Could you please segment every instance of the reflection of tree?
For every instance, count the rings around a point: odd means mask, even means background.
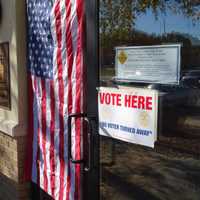
[[[200,4],[199,0],[161,0],[125,0],[127,1],[121,0],[100,0],[100,31],[103,40],[109,34],[113,34],[113,37],[123,38],[128,36],[128,34],[134,27],[135,20],[141,13],[145,13],[148,9],[152,9],[156,17],[159,12],[165,13],[168,9],[175,13],[181,13],[186,16],[192,18],[195,24],[195,20],[199,20],[200,16],[200,12],[199,10]]]
[[[161,36],[151,35],[142,32],[135,29],[134,27],[137,16],[138,18],[142,14],[147,12],[147,10],[151,9],[155,15],[156,19],[160,13],[164,14],[170,10],[172,12],[176,14],[181,14],[192,19],[195,24],[200,18],[200,0],[136,0],[100,0],[100,35],[101,49],[103,57],[102,62],[106,65],[110,65],[114,58],[114,53],[113,49],[115,46],[130,45],[149,45],[165,43],[182,43],[184,47],[191,48],[192,44],[188,38],[178,33],[165,34]]]
[[[157,36],[159,35],[149,34],[136,30],[134,30],[129,33],[130,38],[119,38],[115,37],[115,38],[111,35],[106,37],[107,41],[114,47],[115,46],[130,45],[134,46],[141,45],[156,45],[174,43],[178,43],[182,44],[182,67],[185,68],[195,66],[200,66],[200,47],[199,45],[193,46],[193,45],[190,39],[189,35],[184,35],[181,33],[172,32],[165,35]],[[101,48],[101,51],[103,51],[101,59],[103,65],[108,65],[106,66],[111,67],[115,57],[115,53],[114,49],[109,46],[105,46]]]

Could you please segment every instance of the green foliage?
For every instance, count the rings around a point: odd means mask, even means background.
[[[100,28],[101,40],[103,47],[104,45],[108,46],[115,41],[125,40],[129,38],[130,32],[134,30],[135,21],[136,17],[137,17],[144,13],[149,9],[151,9],[155,15],[156,19],[158,12],[165,13],[168,9],[175,13],[181,13],[186,16],[192,18],[194,22],[200,18],[200,12],[199,10],[200,4],[199,0],[100,0]]]
[[[126,46],[149,45],[153,45],[165,43],[180,43],[183,45],[182,52],[183,56],[182,61],[182,65],[183,67],[192,65],[196,65],[190,60],[198,59],[193,55],[194,49],[193,51],[191,40],[183,34],[177,32],[165,33],[161,35],[153,34],[149,34],[135,29],[136,18],[139,18],[149,10],[153,12],[156,20],[160,15],[165,16],[169,11],[175,14],[184,16],[188,18],[192,19],[194,24],[200,20],[200,0],[100,0],[100,47],[100,55],[102,64],[110,68],[114,66],[115,52],[114,47],[119,46]],[[196,48],[196,54],[199,55],[199,48]]]

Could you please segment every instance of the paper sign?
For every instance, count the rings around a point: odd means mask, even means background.
[[[147,89],[133,88],[124,89],[120,89],[101,87],[99,90],[98,98],[99,108],[99,131],[100,135],[106,136],[119,139],[128,142],[142,145],[154,148],[154,144],[157,139],[157,123],[158,101],[158,96],[157,91]]]
[[[180,56],[181,44],[175,44],[173,45],[146,46],[122,47],[116,47],[116,56],[115,60],[116,70],[116,80],[130,80],[136,82],[154,83],[169,84],[178,84],[180,77]]]

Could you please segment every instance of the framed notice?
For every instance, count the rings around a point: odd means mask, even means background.
[[[154,148],[154,144],[157,139],[157,124],[158,102],[158,95],[157,91],[147,89],[133,88],[124,89],[120,89],[101,87],[99,90],[98,98],[99,108],[99,134],[105,136],[115,138],[124,141],[128,142],[142,145]]]
[[[0,43],[0,107],[1,107],[5,108],[10,109],[10,80],[9,57],[9,43]]]
[[[120,81],[127,81],[149,83],[172,84],[179,84],[180,76],[180,64],[181,44],[174,44],[172,45],[146,46],[122,47],[117,47],[116,50],[115,66],[116,68],[116,79]]]

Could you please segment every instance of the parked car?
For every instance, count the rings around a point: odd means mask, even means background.
[[[200,69],[193,69],[191,70],[186,70],[182,71],[181,76],[181,84],[183,87],[196,88],[200,88]]]

